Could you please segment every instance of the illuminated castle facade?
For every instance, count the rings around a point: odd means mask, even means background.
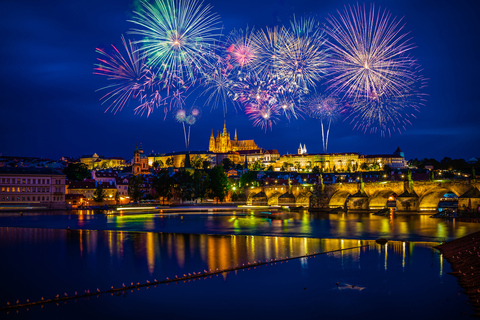
[[[255,150],[260,148],[255,144],[254,140],[237,140],[237,135],[236,128],[233,141],[227,131],[226,127],[226,123],[224,123],[223,131],[220,135],[217,131],[216,139],[213,134],[213,128],[209,142],[209,147],[208,151],[216,153],[224,153],[240,151],[245,150]]]

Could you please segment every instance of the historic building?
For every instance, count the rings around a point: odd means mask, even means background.
[[[144,154],[142,144],[140,144],[140,148],[138,148],[138,144],[136,147],[134,151],[134,157],[132,163],[132,171],[133,175],[146,174],[150,174],[148,157]]]
[[[230,133],[227,132],[226,123],[224,123],[223,131],[220,135],[217,131],[217,137],[214,139],[213,128],[209,142],[209,151],[216,153],[225,153],[238,151],[243,150],[256,150],[260,148],[255,144],[254,140],[237,140],[237,132],[235,128],[235,133],[233,141],[231,138]]]
[[[126,166],[126,160],[120,157],[106,157],[100,156],[95,153],[92,155],[84,155],[80,157],[80,162],[86,164],[89,170],[98,169],[121,168]]]
[[[62,173],[56,170],[47,168],[26,168],[4,167],[0,169],[0,204],[15,205],[28,205],[30,208],[36,206],[61,209],[66,207],[65,198],[65,184],[66,176]]]
[[[375,166],[382,170],[384,166],[388,166],[392,169],[399,169],[406,168],[407,166],[403,151],[398,147],[393,154],[366,155],[362,156],[363,162],[369,167]]]

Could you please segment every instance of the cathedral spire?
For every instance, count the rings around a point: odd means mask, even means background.
[[[211,135],[211,139],[214,139],[213,129],[212,128]]]
[[[226,124],[226,120],[224,120],[224,123],[223,136],[226,136],[227,134]]]
[[[237,131],[235,128],[235,133],[234,140],[237,141]]]

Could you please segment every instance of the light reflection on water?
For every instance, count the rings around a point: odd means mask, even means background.
[[[256,261],[274,259],[369,245],[365,247],[318,256],[314,258],[293,260],[288,263],[237,273],[222,274],[221,282],[211,279],[181,287],[164,286],[154,290],[141,290],[132,294],[133,299],[100,298],[96,300],[29,310],[32,319],[44,318],[59,319],[67,313],[76,318],[127,317],[130,309],[139,312],[138,316],[153,316],[172,307],[177,308],[172,317],[239,318],[249,316],[241,307],[235,312],[222,309],[221,305],[235,307],[237,299],[250,308],[255,315],[285,317],[295,311],[314,317],[338,314],[347,317],[355,310],[360,310],[371,318],[375,316],[378,303],[407,304],[411,299],[435,304],[436,299],[450,299],[447,305],[453,310],[466,310],[464,300],[458,301],[456,280],[452,277],[443,277],[445,271],[441,257],[432,247],[438,243],[390,241],[385,245],[379,245],[371,240],[347,239],[326,239],[298,237],[186,234],[89,230],[72,230],[21,228],[0,228],[0,257],[9,263],[0,274],[0,282],[7,290],[0,290],[0,304],[17,299],[37,299],[42,296],[52,297],[59,293],[88,289],[118,287],[123,283],[138,282],[145,283],[146,279],[171,277],[188,273],[227,268]],[[265,304],[283,306],[272,311],[265,315]],[[183,296],[188,298],[190,308],[185,308],[179,303]],[[441,306],[430,315],[442,316],[444,311]],[[313,286],[312,296],[305,296],[304,287],[309,289]],[[349,284],[359,285],[361,290],[350,289]],[[424,287],[411,291],[419,281]],[[86,314],[87,310],[96,310],[96,315]],[[319,300],[324,302],[321,312],[318,308]],[[104,307],[107,300],[109,305],[108,314]],[[428,295],[425,286],[433,291]],[[217,313],[211,313],[212,307]]]
[[[100,212],[88,211],[77,211],[73,214],[65,212],[57,213],[46,212],[17,214],[0,214],[0,226],[73,229],[137,231],[150,231],[170,233],[209,234],[260,235],[325,238],[376,239],[381,237],[393,240],[420,241],[442,241],[455,239],[480,230],[480,224],[463,222],[447,221],[431,218],[427,215],[393,215],[389,217],[374,216],[366,213],[321,214],[304,212],[291,212],[288,218],[280,219],[272,219],[261,217],[240,211],[235,211],[218,214],[197,213],[161,214],[151,214],[105,215]]]

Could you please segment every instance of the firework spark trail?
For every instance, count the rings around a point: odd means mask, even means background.
[[[279,47],[282,44],[286,43],[286,39],[287,33],[285,28],[277,26],[273,28],[267,28],[264,30],[259,30],[252,34],[252,44],[255,48],[256,53],[258,58],[253,68],[257,74],[271,73],[269,74],[276,75],[278,71]]]
[[[313,19],[294,19],[291,23],[291,29],[284,32],[284,35],[279,42],[276,62],[276,66],[279,76],[283,78],[285,82],[294,87],[299,88],[307,93],[309,87],[315,87],[318,82],[322,79],[326,72],[328,54],[323,30],[318,23]]]
[[[170,80],[181,80],[186,83],[194,80],[196,72],[203,72],[205,65],[213,64],[205,53],[206,49],[213,46],[220,35],[219,16],[211,12],[212,7],[196,0],[155,0],[154,5],[142,0],[142,10],[134,12],[136,17],[130,21],[139,27],[132,29],[131,33],[144,37],[136,43],[141,44],[141,50],[147,59],[147,64],[160,69],[162,73],[166,73],[166,78]]]
[[[330,70],[332,78],[330,87],[337,95],[341,94],[345,97],[356,99],[367,98],[373,93],[378,95],[397,96],[404,90],[410,88],[409,83],[416,78],[415,73],[416,61],[408,54],[414,47],[407,38],[407,34],[402,32],[401,20],[391,19],[391,15],[385,10],[381,13],[376,12],[373,4],[368,15],[365,10],[365,6],[346,7],[343,13],[338,12],[339,18],[332,17],[328,18],[330,25],[326,30],[332,40],[328,44],[332,52],[330,60],[332,65]]]
[[[132,99],[138,99],[143,100],[145,89],[149,82],[146,70],[144,67],[143,60],[139,57],[138,52],[134,44],[130,41],[126,41],[122,35],[122,43],[126,53],[125,57],[113,44],[114,54],[108,54],[105,50],[97,48],[96,52],[100,54],[103,58],[96,58],[100,62],[95,65],[94,74],[105,76],[108,80],[114,82],[98,90],[108,89],[109,91],[101,98],[102,104],[108,101],[110,105],[105,111],[111,110],[115,113],[119,111]]]
[[[329,25],[327,32],[331,39],[328,43],[331,53],[329,70],[330,74],[329,87],[333,93],[340,96],[352,105],[353,113],[349,116],[354,124],[354,128],[366,132],[369,128],[372,133],[379,131],[382,136],[393,131],[401,132],[409,122],[410,109],[417,112],[423,100],[424,96],[420,90],[425,84],[425,80],[419,73],[419,66],[416,60],[410,56],[410,52],[414,47],[411,43],[407,33],[403,33],[403,27],[400,20],[393,18],[386,10],[377,12],[372,4],[368,15],[365,6],[358,5],[353,7],[346,7],[343,13],[338,12],[338,18],[332,17],[328,18]]]
[[[231,102],[234,106],[236,106],[234,102],[231,98],[233,95],[231,88],[233,82],[229,75],[227,70],[221,66],[216,66],[211,72],[204,75],[203,86],[206,89],[199,95],[201,96],[205,95],[207,98],[204,105],[210,104],[212,109],[214,109],[220,105],[222,105],[223,112],[224,116],[226,115],[228,102]]]
[[[327,152],[331,124],[337,120],[342,112],[343,109],[335,97],[331,96],[327,96],[317,95],[310,99],[309,104],[309,113],[312,118],[315,118],[320,120],[322,135],[323,152]],[[326,131],[325,132],[324,122],[328,123]]]

